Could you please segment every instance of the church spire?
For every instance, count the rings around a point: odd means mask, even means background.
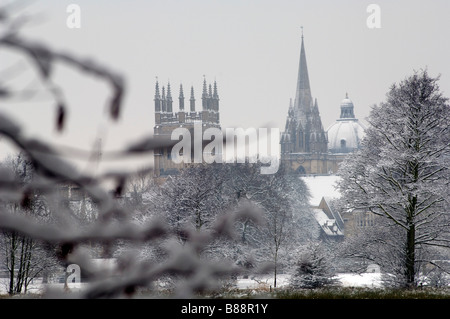
[[[294,109],[296,117],[299,119],[303,126],[306,124],[308,116],[311,110],[312,102],[312,98],[309,80],[306,58],[303,33],[303,26],[302,28],[301,45],[299,65],[298,76],[297,81],[296,96],[294,104]]]

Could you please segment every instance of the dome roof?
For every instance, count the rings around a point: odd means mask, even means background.
[[[348,153],[352,152],[356,150],[360,147],[361,141],[365,134],[366,127],[356,119],[339,119],[327,129],[328,139],[328,148],[331,153]]]
[[[346,97],[346,98],[343,99],[341,103],[341,107],[352,107],[352,108],[354,107],[353,102],[348,98],[348,94]]]

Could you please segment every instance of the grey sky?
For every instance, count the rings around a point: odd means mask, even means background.
[[[182,82],[186,97],[193,84],[199,110],[203,74],[209,82],[217,81],[220,98],[221,127],[252,127],[267,126],[284,128],[290,98],[294,98],[300,49],[301,26],[303,26],[308,68],[313,98],[317,98],[323,125],[326,129],[339,115],[339,106],[347,91],[354,104],[356,117],[362,119],[369,114],[370,106],[383,101],[390,85],[403,79],[414,71],[427,67],[432,77],[441,74],[440,88],[449,96],[450,80],[450,43],[448,39],[450,28],[450,2],[446,0],[420,1],[364,1],[358,0],[336,1],[236,1],[173,0],[165,1],[73,0],[69,1],[43,0],[33,4],[26,11],[30,13],[43,13],[43,18],[23,29],[23,35],[40,39],[57,49],[70,51],[82,57],[91,57],[125,76],[128,85],[123,112],[119,123],[112,123],[104,117],[104,106],[109,96],[108,87],[97,80],[62,67],[54,70],[55,79],[65,90],[70,109],[67,129],[61,134],[56,134],[54,128],[54,108],[49,99],[42,96],[23,103],[0,104],[2,111],[6,109],[28,126],[27,134],[53,138],[54,142],[89,149],[98,136],[102,137],[105,149],[118,149],[127,142],[152,133],[154,124],[153,101],[155,77],[165,86],[170,79],[175,109],[178,108],[178,89]],[[365,23],[369,14],[365,10],[371,2],[381,6],[381,29],[369,29]],[[66,8],[71,2],[81,6],[81,29],[68,29]],[[20,74],[21,79],[7,79],[11,86],[19,87],[33,78],[32,74]],[[10,52],[1,51],[0,60],[12,62]]]

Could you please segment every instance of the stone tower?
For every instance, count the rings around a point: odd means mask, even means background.
[[[190,91],[189,110],[185,110],[185,98],[182,84],[180,84],[178,103],[179,112],[174,112],[171,88],[170,83],[167,84],[167,92],[164,86],[160,89],[158,79],[155,85],[154,105],[155,111],[155,120],[154,135],[160,138],[163,143],[170,141],[173,130],[181,127],[186,128],[191,132],[191,136],[194,137],[194,126],[201,126],[202,134],[204,130],[212,127],[220,129],[219,106],[219,98],[216,80],[212,85],[207,83],[204,77],[202,96],[202,107],[201,111],[196,111],[196,100],[194,94],[194,87],[192,86]],[[187,164],[183,163],[178,164],[173,162],[171,158],[171,147],[162,147],[154,151],[154,168],[155,176],[162,177],[177,173]]]

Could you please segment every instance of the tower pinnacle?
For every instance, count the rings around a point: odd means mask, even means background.
[[[166,111],[169,113],[172,113],[173,110],[172,105],[173,102],[171,92],[170,82],[168,82],[167,89],[167,93],[166,97],[167,103],[167,107]]]
[[[190,112],[195,112],[195,101],[194,90],[193,86],[191,86],[191,90],[190,103]]]
[[[184,97],[183,88],[182,84],[180,84],[179,101],[179,107],[180,111],[184,111]]]

